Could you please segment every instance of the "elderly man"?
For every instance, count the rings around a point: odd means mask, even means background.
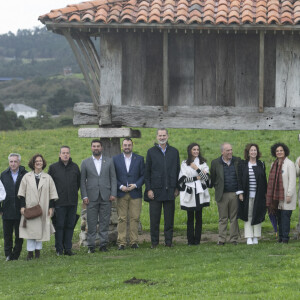
[[[76,220],[76,216],[78,201],[78,191],[80,187],[80,171],[78,165],[72,161],[70,154],[70,150],[69,146],[61,146],[59,156],[59,161],[51,165],[50,165],[48,173],[53,179],[58,193],[59,199],[55,203],[55,215],[56,219],[55,230],[55,245],[57,256],[64,254],[70,256],[75,254],[72,251],[72,239]]]
[[[6,258],[6,261],[18,260],[22,249],[23,239],[19,238],[19,229],[21,214],[20,212],[21,208],[21,203],[17,196],[20,184],[23,177],[27,172],[24,167],[20,165],[21,161],[21,155],[17,153],[11,153],[8,157],[9,166],[6,170],[2,172],[0,178],[2,182],[6,192],[6,197],[4,201],[0,202],[0,211],[2,214],[3,223],[4,243],[4,250]],[[13,231],[15,234],[15,244],[13,248]]]
[[[100,251],[104,252],[108,251],[107,247],[108,241],[108,235],[111,207],[111,202],[114,201],[117,194],[117,182],[113,160],[113,159],[102,155],[102,144],[100,140],[95,139],[91,143],[92,156],[84,160],[81,165],[81,195],[84,203],[87,207],[87,216],[88,234],[87,238],[89,253],[95,253],[95,243],[97,223],[99,218]]]
[[[178,177],[180,169],[180,163],[178,150],[168,144],[168,131],[163,128],[157,130],[157,134],[156,138],[158,143],[148,150],[146,159],[145,176],[145,191],[144,200],[149,202],[151,241],[151,248],[156,248],[159,243],[159,230],[162,206],[164,209],[164,228],[165,246],[172,247],[173,230],[175,206],[175,199],[178,195]]]
[[[232,146],[228,143],[221,144],[221,156],[211,162],[211,187],[215,187],[215,199],[217,203],[219,215],[219,230],[218,245],[225,245],[228,220],[230,220],[230,242],[235,245],[237,244],[239,232],[237,216],[238,210],[238,194],[240,193],[238,190],[238,164],[241,158],[233,156]]]

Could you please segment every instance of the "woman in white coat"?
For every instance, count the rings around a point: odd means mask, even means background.
[[[182,162],[179,176],[180,194],[180,204],[182,209],[187,211],[187,233],[188,245],[196,245],[200,244],[202,229],[202,208],[210,205],[210,196],[208,191],[209,181],[209,168],[200,152],[200,145],[193,143],[188,146],[187,150],[188,158]],[[194,218],[196,222],[194,225]]]
[[[27,252],[28,250],[27,260],[31,260],[33,257],[33,252],[35,252],[35,258],[39,258],[42,247],[42,241],[50,241],[50,234],[54,233],[54,229],[51,221],[51,217],[53,213],[54,204],[54,200],[58,199],[56,188],[51,176],[43,172],[43,170],[46,166],[46,162],[41,154],[35,154],[30,160],[28,165],[32,170],[32,171],[23,176],[17,196],[21,199],[21,208],[20,235],[21,238],[27,239]],[[33,207],[39,204],[42,209],[42,216],[27,220],[24,216],[25,209]]]
[[[266,203],[269,211],[277,211],[277,217],[279,228],[279,243],[288,243],[289,239],[290,226],[290,222],[292,211],[296,209],[296,171],[294,163],[288,159],[289,149],[284,143],[276,143],[271,148],[271,154],[276,158],[271,167],[267,188],[267,192]]]

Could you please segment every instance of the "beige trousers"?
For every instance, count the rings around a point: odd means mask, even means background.
[[[221,242],[225,243],[226,241],[226,235],[227,231],[228,219],[230,220],[230,242],[235,242],[238,240],[239,232],[237,216],[238,210],[238,198],[235,192],[230,192],[228,193],[224,193],[220,202],[217,202],[218,209],[219,215],[219,234],[218,241]]]
[[[256,225],[251,225],[252,219],[253,210],[254,202],[254,198],[249,198],[249,202],[248,217],[248,221],[244,223],[244,232],[245,238],[261,237],[261,223]]]
[[[118,226],[117,228],[118,232],[118,237],[117,241],[118,245],[127,245],[127,223],[128,217],[130,221],[129,230],[129,235],[130,245],[134,244],[138,244],[138,229],[142,204],[142,198],[132,199],[128,192],[125,196],[117,199]]]

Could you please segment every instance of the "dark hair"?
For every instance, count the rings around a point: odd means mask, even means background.
[[[60,153],[62,149],[65,148],[69,149],[70,152],[70,147],[68,146],[61,146],[60,149]]]
[[[30,169],[31,168],[33,171],[34,169],[34,165],[37,157],[41,157],[42,161],[43,161],[43,165],[42,169],[43,169],[47,166],[47,162],[46,161],[41,154],[35,154],[29,161],[28,165]]]
[[[127,137],[123,139],[122,144],[123,146],[123,142],[126,141],[131,141],[133,145],[133,142],[131,138]]]
[[[244,151],[244,156],[245,160],[249,160],[250,158],[249,153],[250,149],[252,146],[256,147],[257,153],[257,158],[258,160],[261,156],[261,153],[259,149],[259,146],[257,144],[253,143],[250,143],[246,145]]]
[[[100,144],[102,148],[102,141],[101,143],[100,139],[93,139],[91,142],[91,147],[93,143],[100,143]]]
[[[207,160],[201,155],[200,145],[196,143],[190,143],[192,144],[188,145],[187,150],[188,157],[186,161],[186,164],[189,165],[194,161],[193,157],[191,153],[192,148],[196,146],[200,147],[199,148],[199,153],[198,157],[201,165],[203,163]]]
[[[282,143],[278,142],[280,143],[275,143],[275,144],[271,146],[271,155],[276,158],[276,150],[278,147],[282,147],[284,151],[286,157],[289,156],[290,152],[289,148],[283,143]]]

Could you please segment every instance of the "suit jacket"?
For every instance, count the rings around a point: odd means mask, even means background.
[[[92,156],[82,161],[81,168],[81,183],[80,187],[82,200],[87,197],[90,201],[97,201],[99,194],[104,201],[109,201],[109,196],[117,196],[117,183],[115,170],[114,165],[112,158],[102,156],[102,160],[100,176],[98,174]]]
[[[126,193],[119,189],[121,185],[126,186],[129,184],[136,184],[137,188],[136,188],[129,192],[130,196],[134,199],[138,198],[142,198],[142,186],[144,183],[144,159],[142,156],[132,153],[131,164],[128,173],[125,164],[124,154],[122,153],[113,157],[117,180],[117,197],[124,197]]]
[[[156,143],[155,146],[149,149],[147,153],[146,163],[145,170],[145,186],[144,200],[149,202],[150,201],[168,201],[166,200],[174,201],[175,199],[174,193],[176,188],[180,189],[179,188],[178,179],[180,168],[180,164],[179,153],[177,149],[169,145],[167,147],[165,155],[162,152]],[[150,200],[147,194],[150,189],[154,192],[154,200]]]
[[[214,187],[215,189],[215,198],[216,202],[220,202],[221,201],[224,190],[224,173],[222,157],[220,157],[212,161],[211,166],[210,173],[211,171],[211,188]],[[234,157],[233,155],[232,159],[232,163],[234,164],[236,172],[238,179],[238,166],[240,159],[239,157]]]

